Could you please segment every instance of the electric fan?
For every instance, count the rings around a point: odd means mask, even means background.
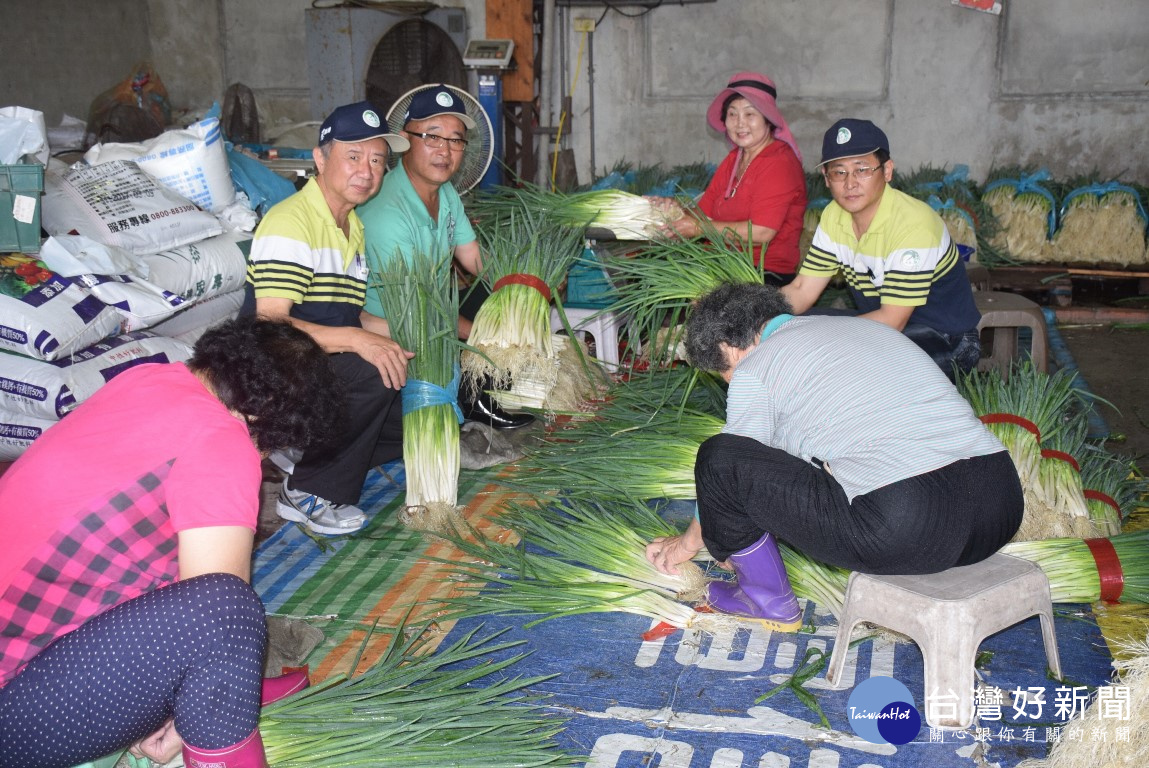
[[[460,194],[468,191],[481,181],[493,158],[492,126],[489,118],[477,99],[465,91],[455,86],[446,84],[453,94],[463,102],[467,114],[474,120],[476,127],[467,133],[468,142],[460,168],[450,181]],[[441,87],[439,84],[429,84],[414,88],[398,98],[387,113],[387,122],[391,131],[396,133],[403,129],[403,118],[414,95],[424,90]],[[398,163],[398,154],[391,154],[390,159],[392,166]]]

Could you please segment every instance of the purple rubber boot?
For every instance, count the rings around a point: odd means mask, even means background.
[[[801,625],[802,613],[789,582],[775,539],[768,533],[751,546],[730,556],[729,561],[737,577],[737,581],[719,581],[708,584],[708,603],[715,611],[759,620],[771,629],[789,632],[797,630]]]

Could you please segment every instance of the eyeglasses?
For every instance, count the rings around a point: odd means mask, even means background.
[[[882,168],[885,163],[880,163],[876,166],[869,167],[863,166],[856,167],[851,170],[840,168],[829,169],[825,171],[826,178],[831,183],[841,183],[845,182],[847,178],[851,177],[856,181],[866,181],[872,178],[874,174]]]
[[[444,144],[448,145],[451,151],[460,152],[464,151],[468,143],[466,139],[444,137],[439,135],[428,133],[411,133],[410,135],[422,139],[428,147],[437,149],[442,148]]]

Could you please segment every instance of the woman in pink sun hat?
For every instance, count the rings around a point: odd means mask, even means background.
[[[694,211],[670,225],[681,237],[699,237],[708,225],[732,237],[754,241],[754,262],[764,270],[766,282],[780,286],[792,281],[800,260],[799,243],[807,201],[806,184],[799,147],[776,104],[777,90],[772,80],[758,73],[740,72],[730,77],[726,87],[714,98],[706,113],[708,126],[724,133],[732,148],[720,165]]]

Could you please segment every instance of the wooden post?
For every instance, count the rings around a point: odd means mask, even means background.
[[[503,99],[509,102],[532,102],[535,98],[535,78],[533,13],[533,0],[486,0],[486,37],[492,39],[510,39],[514,41],[513,63],[511,68],[503,74]]]

